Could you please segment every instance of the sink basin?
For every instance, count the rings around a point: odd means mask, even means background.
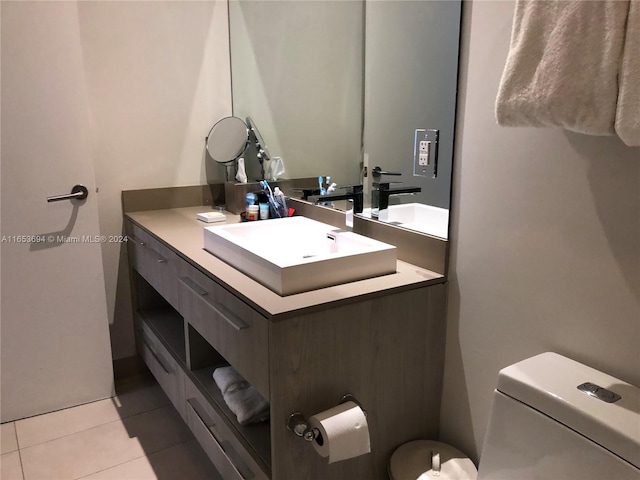
[[[204,249],[280,295],[284,296],[396,272],[396,247],[355,233],[342,231],[330,225],[299,216],[286,218],[207,227],[204,228]]]
[[[448,235],[449,212],[447,209],[416,203],[390,205],[387,210],[388,214],[386,219],[379,218],[379,220],[388,223],[392,223],[412,230],[447,239]],[[371,209],[364,209],[363,214],[370,217]]]

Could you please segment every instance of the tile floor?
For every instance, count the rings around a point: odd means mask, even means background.
[[[78,479],[149,480],[153,479],[166,480],[223,480],[213,466],[163,392],[149,373],[117,381],[116,397],[72,408],[1,425],[1,480],[65,480]]]

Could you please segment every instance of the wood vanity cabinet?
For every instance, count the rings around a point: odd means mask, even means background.
[[[386,479],[389,456],[401,443],[420,438],[437,439],[444,353],[446,284],[442,278],[433,278],[384,289],[361,290],[370,283],[353,282],[361,289],[357,295],[343,293],[350,286],[327,288],[328,301],[323,301],[322,291],[317,291],[301,304],[298,296],[282,297],[281,304],[295,306],[274,313],[260,301],[272,295],[254,281],[215,263],[209,264],[196,238],[192,240],[199,248],[181,250],[173,238],[184,238],[175,233],[164,238],[161,229],[146,215],[128,214],[126,222],[134,304],[137,347],[141,356],[224,479],[325,480],[363,480]],[[335,406],[346,393],[354,394],[367,413],[372,453],[332,464],[317,454],[312,445],[286,429],[287,418],[294,412],[301,412],[307,417]],[[226,405],[211,375],[216,367],[231,364],[270,402],[270,421],[259,424],[241,426]],[[187,234],[196,236],[203,226],[194,224]]]

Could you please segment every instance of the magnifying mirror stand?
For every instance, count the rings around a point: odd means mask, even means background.
[[[225,174],[225,181],[228,182],[236,182],[237,166],[236,160],[228,163],[224,164]]]
[[[255,146],[257,151],[257,158],[260,164],[261,178],[263,181],[265,178],[264,161],[270,161],[270,155],[268,151],[264,140],[251,117],[247,117],[246,121],[249,131],[252,135],[255,142]]]

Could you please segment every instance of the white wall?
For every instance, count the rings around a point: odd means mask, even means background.
[[[463,50],[454,181],[452,247],[445,378],[441,420],[441,440],[455,444],[477,461],[481,450],[497,373],[504,366],[545,351],[557,352],[640,386],[640,148],[627,148],[616,137],[591,137],[554,129],[512,128],[497,127],[494,117],[494,103],[509,44],[514,2],[478,1],[464,4]]]
[[[82,45],[92,121],[94,158],[99,196],[99,212],[101,233],[108,235],[122,231],[121,191],[130,189],[205,184],[208,179],[221,181],[223,177],[222,167],[211,176],[204,163],[204,139],[214,122],[231,113],[230,72],[228,40],[227,1],[220,0],[203,2],[78,2]],[[123,246],[116,244],[103,244],[103,257],[114,360],[135,354],[131,321],[129,287]]]

